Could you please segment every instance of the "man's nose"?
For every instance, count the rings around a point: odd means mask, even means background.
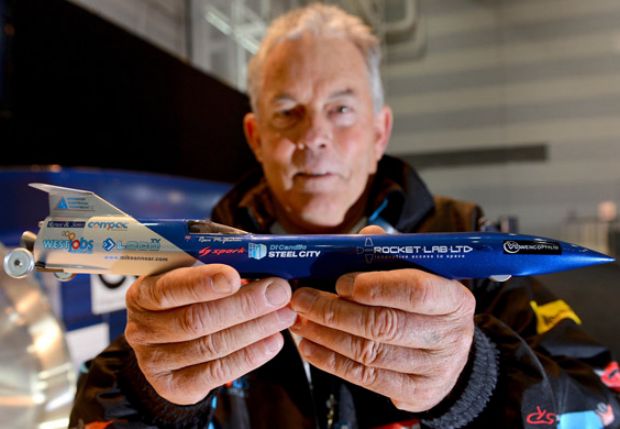
[[[332,139],[332,133],[328,119],[319,113],[307,115],[304,122],[303,127],[298,144],[299,148],[307,147],[310,149],[321,149],[328,146]]]

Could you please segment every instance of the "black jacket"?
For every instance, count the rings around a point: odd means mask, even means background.
[[[192,406],[176,406],[159,397],[146,381],[138,368],[134,354],[123,338],[119,338],[90,364],[88,371],[81,375],[70,425],[76,427],[93,422],[109,422],[109,428],[177,427],[200,428],[328,428],[422,427],[515,428],[519,427],[577,429],[620,427],[620,405],[612,387],[618,388],[618,371],[607,349],[593,341],[580,327],[578,318],[567,305],[531,279],[519,278],[503,284],[486,281],[468,283],[477,299],[475,338],[468,364],[450,395],[430,412],[416,415],[395,409],[389,399],[312,368],[312,387],[308,382],[298,353],[289,335],[285,332],[285,347],[275,358],[260,368],[210,394],[202,401]],[[480,228],[483,221],[481,212],[476,205],[441,197],[433,197],[413,170],[396,159],[384,157],[373,180],[367,212],[370,222],[392,226],[402,232],[441,232],[464,231]],[[268,232],[273,221],[271,196],[258,171],[236,187],[214,208],[214,220],[254,232]]]

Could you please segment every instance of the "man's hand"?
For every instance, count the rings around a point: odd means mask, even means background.
[[[188,405],[200,401],[212,390],[264,364],[276,355],[283,345],[283,338],[279,331],[288,328],[295,320],[296,314],[287,307],[291,297],[290,285],[282,279],[270,278],[250,283],[241,288],[240,276],[232,267],[214,264],[190,268],[181,268],[159,276],[139,278],[128,291],[126,296],[128,319],[125,334],[128,342],[135,352],[140,367],[146,378],[160,396],[175,404]]]
[[[336,295],[304,287],[296,291],[290,305],[299,315],[298,322],[290,329],[304,338],[300,344],[301,354],[308,362],[325,371],[390,398],[397,408],[413,412],[425,411],[438,404],[453,388],[466,363],[473,339],[475,300],[472,293],[459,282],[449,280],[415,269],[348,274],[337,279]],[[361,233],[381,233],[380,227],[367,227]]]

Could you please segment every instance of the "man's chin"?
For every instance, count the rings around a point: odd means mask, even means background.
[[[333,196],[331,197],[329,203],[323,203],[319,201],[314,201],[299,206],[294,210],[295,214],[298,214],[300,219],[303,223],[327,228],[339,226],[343,221],[347,210],[334,204]]]

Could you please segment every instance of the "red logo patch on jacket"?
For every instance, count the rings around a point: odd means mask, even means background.
[[[607,366],[604,370],[600,375],[601,380],[604,384],[610,388],[615,391],[620,392],[620,368],[618,362],[613,361],[607,365]]]
[[[87,423],[84,427],[84,429],[104,429],[116,422],[119,422],[116,420],[114,421],[99,422],[95,422]]]
[[[419,420],[415,419],[411,419],[413,420],[408,420],[406,421],[393,423],[373,428],[374,429],[418,429],[420,428],[420,424]]]
[[[528,424],[535,425],[553,425],[556,421],[557,417],[556,413],[549,412],[546,410],[540,408],[538,405],[535,412],[528,414],[526,420]]]

